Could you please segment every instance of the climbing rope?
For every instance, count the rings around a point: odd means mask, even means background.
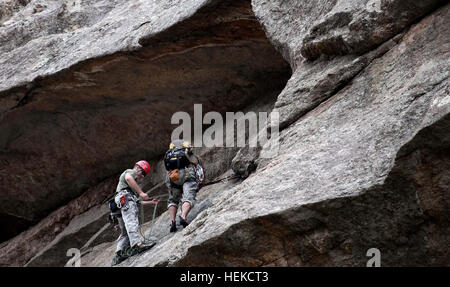
[[[139,232],[140,234],[143,238],[144,243],[149,243],[152,231],[154,225],[154,221],[156,217],[156,213],[158,205],[158,203],[155,204],[153,211],[152,219],[150,225],[150,229],[147,237],[146,237],[144,232],[142,232],[142,226],[144,222],[144,206],[142,203],[142,199],[140,199],[140,215],[141,219],[139,223]],[[157,202],[162,201],[166,201],[169,199],[161,199],[161,197],[168,197],[168,195],[160,195],[162,196],[157,196],[150,199],[151,200],[157,198],[160,200]]]
[[[237,174],[233,174],[226,177],[220,179],[205,183],[203,186],[214,185],[212,184],[220,183],[220,182],[224,183],[231,180],[238,179],[242,178],[242,176]]]
[[[145,236],[145,234],[142,229],[142,225],[144,224],[144,218],[145,220],[144,213],[144,204],[142,203],[142,199],[139,199],[140,216],[139,225],[139,232],[143,239],[143,243],[150,243],[150,239],[153,229],[154,223],[156,216],[157,206],[158,208],[158,204],[157,202],[154,206],[150,227],[148,234],[148,236]],[[220,182],[224,183],[231,180],[243,178],[241,176],[236,174],[233,174],[226,177],[216,180],[205,183],[202,187],[215,184]],[[164,194],[166,195],[159,195],[152,198],[150,200],[157,198],[161,201],[167,201],[169,196],[169,194]],[[155,186],[147,192],[146,191],[147,194],[164,184],[164,182],[161,182]],[[164,198],[166,199],[161,199]]]
[[[142,231],[142,226],[144,222],[144,208],[142,203],[142,199],[140,199],[140,215],[141,219],[139,225],[139,231],[144,240],[144,243],[148,243],[150,239],[155,220],[158,203],[154,206],[154,208],[151,222],[149,232],[147,238],[145,235]],[[220,182],[224,183],[231,180],[243,178],[240,175],[236,174],[232,174],[232,175],[212,181],[205,183],[202,187],[215,184]],[[168,194],[164,195],[156,196],[150,199],[151,200],[158,198],[160,202],[161,201],[167,201],[169,196]],[[160,186],[161,186],[162,182],[149,191],[147,194],[154,189]],[[163,198],[167,197],[167,199],[165,199],[161,200],[161,196]]]
[[[140,211],[141,219],[139,225],[139,232],[140,234],[143,238],[143,243],[146,244],[150,242],[151,231],[149,234],[147,238],[145,235],[146,234],[142,232],[142,226],[144,222],[144,208],[142,203],[141,201],[140,207]],[[156,210],[158,205],[158,202],[154,207],[153,215],[151,223],[151,228],[156,214]]]

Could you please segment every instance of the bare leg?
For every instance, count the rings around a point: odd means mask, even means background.
[[[190,203],[186,201],[186,202],[183,203],[181,209],[181,216],[185,221],[186,219],[186,218],[191,208],[191,207]]]
[[[176,215],[177,211],[177,206],[172,205],[167,209],[169,210],[169,214],[172,222],[176,221],[175,220]]]

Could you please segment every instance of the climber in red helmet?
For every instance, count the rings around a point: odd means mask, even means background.
[[[121,175],[116,190],[116,194],[114,200],[118,208],[120,208],[120,213],[117,217],[121,231],[121,233],[117,241],[116,253],[113,259],[112,265],[116,265],[128,257],[146,250],[152,247],[155,244],[144,244],[139,235],[138,204],[142,201],[138,199],[141,198],[144,205],[150,204],[154,205],[158,203],[158,199],[149,200],[149,196],[145,193],[142,190],[138,184],[150,171],[150,166],[147,161],[141,160],[136,163],[133,169],[126,169]]]

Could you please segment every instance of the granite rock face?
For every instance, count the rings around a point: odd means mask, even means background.
[[[445,1],[402,1],[392,0],[388,1],[374,0],[367,1],[337,1],[331,10],[319,20],[314,22],[312,27],[304,37],[300,51],[303,57],[310,59],[317,59],[321,54],[330,55],[335,55],[358,54],[366,52],[381,44],[395,35],[401,32],[412,23],[419,18],[433,10]]]
[[[236,172],[246,176],[245,180],[205,187],[199,193],[187,227],[173,234],[169,234],[169,215],[159,205],[155,222],[144,219],[146,235],[158,243],[150,250],[125,261],[119,266],[366,266],[372,247],[381,252],[381,266],[449,266],[450,119],[449,72],[450,6],[442,1],[341,1],[337,0],[293,1],[247,1],[129,1],[125,3],[95,2],[106,16],[94,20],[84,8],[85,26],[54,35],[43,27],[31,34],[34,40],[14,36],[14,46],[3,45],[6,57],[2,57],[0,69],[4,78],[0,101],[4,102],[0,125],[2,149],[0,175],[5,186],[12,186],[1,194],[15,209],[2,211],[5,217],[25,220],[25,226],[71,198],[78,197],[28,230],[0,245],[1,265],[61,266],[67,247],[86,248],[81,261],[83,266],[109,266],[116,245],[101,219],[105,211],[101,203],[112,193],[98,192],[89,207],[69,208],[98,189],[114,184],[118,173],[141,157],[152,159],[154,170],[144,185],[146,190],[157,185],[164,174],[160,160],[171,131],[170,118],[174,102],[180,103],[179,110],[192,112],[193,103],[203,103],[203,111],[271,111],[279,113],[279,150],[273,158],[262,158],[259,148],[203,148],[197,151],[206,159],[207,177],[211,179]],[[31,56],[46,44],[43,54],[55,51],[54,62],[19,70],[20,48]],[[38,2],[28,1],[28,6],[12,5],[2,16],[1,35],[13,35],[14,16],[28,11]],[[59,229],[44,237],[60,214],[66,214]],[[54,201],[46,207],[36,207],[33,201],[45,197]],[[126,116],[127,122],[107,120],[110,113]],[[85,43],[76,55],[69,39]],[[125,7],[134,15],[118,23]],[[116,130],[129,132],[125,139],[114,137]],[[136,113],[156,118],[149,123],[137,117]],[[85,173],[73,174],[68,171],[83,166]],[[38,158],[42,161],[41,169],[30,167]],[[18,182],[11,179],[25,175],[32,179]],[[20,158],[30,166],[17,165],[13,159]],[[23,243],[35,240],[36,250]],[[153,194],[164,194],[164,188],[156,188]],[[155,113],[164,106],[168,115]],[[154,12],[149,19],[141,11]],[[150,147],[140,146],[140,142],[151,142]],[[14,200],[10,194],[20,188]],[[104,140],[96,142],[98,132]],[[37,181],[39,173],[46,181]],[[87,185],[96,185],[85,193]],[[47,140],[38,141],[44,133]],[[93,237],[99,229],[104,233]],[[25,246],[18,252],[15,246]],[[52,124],[59,118],[57,128]]]
[[[450,12],[448,5],[437,10],[406,30],[365,54],[319,59],[313,62],[302,61],[275,104],[275,110],[280,110],[283,127],[281,134],[279,155],[257,166],[253,174],[240,184],[214,195],[211,206],[197,215],[188,227],[169,238],[160,235],[158,243],[151,251],[123,262],[122,266],[366,266],[372,247],[381,251],[381,266],[448,266],[449,220],[448,164],[449,160],[449,82],[448,25],[445,24]],[[233,161],[248,162],[249,153],[241,152]],[[282,108],[289,105],[295,117],[284,117]],[[106,255],[98,254],[96,265],[107,265]],[[163,228],[157,222],[153,228]]]
[[[0,165],[1,197],[0,220],[3,226],[2,239],[7,239],[29,226],[35,224],[54,210],[79,196],[93,186],[131,166],[139,159],[157,159],[167,147],[173,127],[170,116],[179,110],[192,114],[194,103],[203,104],[203,113],[213,110],[219,112],[240,110],[259,98],[276,96],[283,87],[290,74],[289,66],[270,44],[255,17],[248,1],[55,1],[50,3],[32,1],[5,19],[0,27],[1,43],[0,76],[0,147]]]
[[[96,209],[101,202],[110,195],[117,183],[117,177],[114,177],[98,184],[67,204],[57,209],[33,226],[22,232],[13,238],[4,242],[0,246],[1,251],[0,260],[0,266],[23,266],[43,250],[48,250],[50,245],[61,240],[54,240],[57,238],[61,238],[60,234],[65,230],[72,220],[76,220],[77,216],[82,215],[92,209]],[[75,234],[75,242],[86,240],[96,232],[91,233],[83,231],[84,234]],[[85,220],[81,223],[76,224],[75,226],[86,225],[90,225],[92,216],[84,216]],[[63,263],[67,261],[66,254],[66,250],[61,250]],[[106,215],[101,221],[106,224],[107,220]],[[51,266],[61,266],[65,264],[54,265]],[[94,215],[98,212],[91,211]],[[62,258],[54,258],[58,261]],[[74,238],[69,239],[73,242]],[[75,245],[80,248],[83,246]]]
[[[283,1],[253,0],[252,3],[255,14],[273,43],[282,53],[287,58],[293,67],[304,58],[313,60],[322,55],[336,55],[359,54],[369,51],[409,27],[412,23],[445,3],[445,1],[434,0],[424,1],[372,0],[357,1],[333,0],[299,1]]]
[[[3,248],[4,255],[0,264],[5,265],[9,264],[31,266],[64,266],[70,258],[65,254],[69,248],[79,248],[83,258],[83,266],[94,266],[98,263],[109,267],[111,248],[106,249],[107,254],[103,254],[104,245],[115,241],[120,234],[107,219],[110,212],[104,199],[102,204],[96,204],[106,197],[110,198],[117,182],[118,175],[93,188],[67,205],[59,209],[31,228],[18,236]],[[167,238],[167,226],[169,222],[169,215],[164,213],[167,209],[167,189],[163,181],[166,172],[162,160],[149,162],[153,168],[152,174],[141,183],[141,188],[151,196],[160,198],[161,202],[154,211],[154,206],[145,206],[139,213],[140,221],[143,225],[140,233],[144,234],[148,230],[154,213],[158,218],[158,222],[164,222],[151,230],[155,231],[150,235],[152,239]],[[205,176],[208,181],[224,173],[230,175],[229,167],[239,148],[194,148],[194,152],[202,159],[205,169]],[[219,185],[202,189],[197,203],[189,215],[188,220],[194,219],[197,214],[210,206],[211,199],[217,191],[227,189]],[[243,111],[271,111],[276,97],[270,97],[250,106]],[[51,227],[55,227],[54,231],[48,231]],[[34,245],[27,244],[30,239]],[[95,258],[99,253],[104,255]],[[57,228],[53,224],[58,223]],[[87,205],[86,200],[90,200]],[[102,248],[97,247],[100,244]]]

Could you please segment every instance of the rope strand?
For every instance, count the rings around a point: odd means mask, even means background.
[[[140,234],[143,238],[144,244],[149,242],[151,236],[151,232],[154,224],[154,220],[156,216],[156,212],[158,204],[157,202],[154,207],[153,214],[150,226],[150,231],[148,237],[145,236],[145,232],[144,235],[142,231],[142,226],[144,222],[144,208],[142,203],[140,204],[141,216],[141,220],[139,226],[139,232]]]

